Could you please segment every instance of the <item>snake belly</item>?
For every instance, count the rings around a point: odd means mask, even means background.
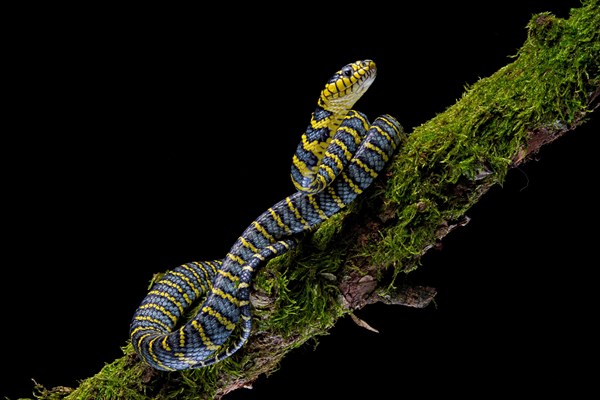
[[[271,258],[287,251],[296,244],[301,233],[312,229],[344,208],[366,189],[382,170],[400,142],[403,132],[401,125],[391,115],[381,115],[371,125],[365,115],[351,109],[354,104],[370,86],[376,75],[376,64],[370,60],[362,60],[346,65],[329,80],[322,91],[308,127],[303,135],[292,162],[291,177],[297,191],[271,207],[261,215],[245,230],[222,260],[186,263],[168,272],[153,286],[134,314],[130,329],[131,342],[136,353],[153,368],[167,371],[197,368],[213,364],[234,354],[247,340],[251,331],[250,285],[257,270]],[[202,300],[197,313],[184,324],[179,323],[184,312]],[[231,338],[236,330],[235,340]]]

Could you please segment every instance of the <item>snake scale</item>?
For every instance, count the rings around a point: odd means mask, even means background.
[[[300,233],[310,230],[345,207],[367,188],[382,169],[400,142],[404,129],[391,115],[381,115],[371,125],[365,115],[351,109],[354,104],[371,85],[376,75],[376,64],[370,60],[362,60],[347,65],[333,75],[322,90],[315,110],[293,158],[291,175],[294,185],[298,191],[274,205],[261,215],[245,230],[222,260],[186,263],[171,270],[155,283],[134,314],[130,329],[131,342],[138,355],[155,369],[171,371],[202,367],[213,364],[230,356],[243,346],[251,332],[250,284],[256,271],[271,258],[287,251],[298,243]],[[199,312],[183,325],[178,323],[185,311],[200,301]]]

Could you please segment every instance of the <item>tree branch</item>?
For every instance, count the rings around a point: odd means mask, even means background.
[[[435,290],[427,287],[411,287],[403,282],[404,274],[417,268],[420,257],[451,231],[467,223],[465,213],[493,185],[503,182],[508,170],[530,160],[540,148],[582,124],[599,104],[600,82],[600,11],[597,1],[587,1],[566,20],[556,18],[547,12],[531,18],[528,37],[513,63],[472,85],[455,104],[411,133],[384,176],[348,210],[328,221],[304,240],[299,248],[270,262],[256,278],[252,300],[254,311],[254,328],[248,344],[235,356],[212,367],[175,373],[159,373],[141,363],[128,344],[124,349],[125,356],[107,365],[96,375],[83,381],[77,389],[36,387],[40,399],[67,399],[140,399],[171,398],[177,393],[177,399],[218,398],[238,388],[250,386],[261,374],[273,371],[288,352],[314,337],[328,331],[341,316],[376,302],[421,308],[427,306],[435,295]]]

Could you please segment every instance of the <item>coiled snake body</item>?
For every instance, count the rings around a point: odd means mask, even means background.
[[[298,191],[273,206],[260,216],[244,231],[223,260],[186,263],[165,274],[153,287],[134,314],[130,330],[131,342],[138,355],[154,368],[161,370],[179,370],[207,366],[228,357],[242,347],[250,335],[251,323],[250,285],[256,270],[274,256],[285,252],[297,243],[299,234],[313,228],[345,207],[364,191],[383,168],[400,141],[403,127],[390,115],[382,115],[370,124],[364,114],[350,109],[372,83],[376,75],[375,63],[369,59],[346,65],[328,81],[319,98],[317,107],[293,158],[291,177]],[[176,328],[178,321],[191,304],[205,296],[197,314],[186,323]],[[235,329],[240,329],[238,338],[227,343]]]

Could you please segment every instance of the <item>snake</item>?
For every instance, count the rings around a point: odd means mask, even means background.
[[[133,348],[142,360],[155,369],[165,371],[184,370],[209,366],[230,357],[248,341],[252,327],[252,307],[250,296],[253,277],[269,260],[288,251],[299,243],[303,235],[342,210],[366,190],[384,168],[400,143],[404,132],[399,122],[389,114],[380,115],[371,124],[366,115],[351,108],[373,83],[377,73],[376,63],[368,58],[345,65],[330,78],[321,92],[307,128],[303,134],[292,159],[291,178],[296,191],[271,207],[252,222],[238,238],[224,258],[219,260],[185,263],[167,272],[151,286],[149,291],[135,312],[130,327],[130,338]],[[198,311],[185,321],[184,316],[192,309]]]

